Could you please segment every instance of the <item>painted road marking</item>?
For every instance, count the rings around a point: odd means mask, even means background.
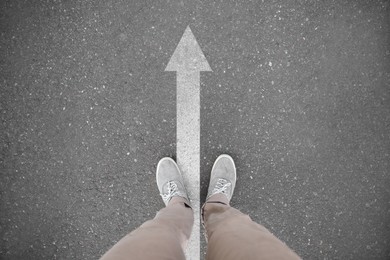
[[[212,71],[189,26],[188,26],[185,31],[168,64],[165,71],[177,71],[177,146],[176,150],[177,162],[182,172],[187,190],[194,212],[194,224],[191,237],[187,249],[186,256],[188,260],[200,260],[200,162],[200,71]]]

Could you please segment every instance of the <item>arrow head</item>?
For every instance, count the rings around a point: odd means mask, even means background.
[[[189,26],[188,26],[185,31],[169,62],[165,70],[166,71],[212,71],[206,59],[191,30]]]

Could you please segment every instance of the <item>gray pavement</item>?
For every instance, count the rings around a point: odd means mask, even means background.
[[[0,2],[1,136],[0,181],[0,259],[96,259],[125,234],[152,217],[164,205],[155,184],[155,166],[162,156],[176,156],[176,76],[163,71],[186,27],[190,25],[213,71],[201,73],[201,199],[206,196],[209,170],[219,153],[230,153],[236,161],[239,177],[232,204],[269,229],[305,259],[390,259],[390,10],[389,1],[113,1],[18,1]]]

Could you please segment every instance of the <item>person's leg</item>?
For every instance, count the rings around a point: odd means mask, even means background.
[[[185,244],[190,235],[193,221],[193,213],[191,208],[186,205],[186,199],[177,197],[172,199],[168,206],[157,213],[155,218],[144,223],[137,229],[125,236],[116,244],[101,258],[102,260],[115,259],[115,260],[140,259],[146,260],[153,259],[185,259],[184,252]]]
[[[252,221],[249,216],[242,213],[229,205],[230,200],[233,193],[236,179],[236,175],[234,163],[230,156],[223,155],[218,158],[213,167],[210,180],[209,191],[206,202],[202,209],[202,219],[207,233],[208,247],[206,257],[207,260],[260,259],[270,259],[274,260],[283,259],[300,259],[300,257],[273,235],[264,227]]]
[[[169,158],[163,158],[157,166],[157,183],[162,197],[166,205],[166,207],[158,212],[154,219],[146,222],[137,229],[133,231],[124,237],[106,253],[102,256],[101,260],[117,260],[140,259],[144,260],[165,259],[185,260],[184,250],[188,239],[189,239],[193,223],[193,212],[190,206],[179,170],[175,162]]]

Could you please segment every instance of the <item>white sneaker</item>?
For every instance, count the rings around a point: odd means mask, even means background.
[[[173,197],[177,196],[185,198],[189,202],[186,190],[184,184],[183,179],[177,164],[174,160],[168,157],[165,157],[160,160],[157,166],[156,173],[156,180],[159,191],[162,198],[166,206],[167,206],[169,202]]]
[[[206,198],[206,202],[213,194],[224,194],[227,198],[230,203],[231,198],[233,194],[236,182],[236,169],[235,164],[231,156],[226,154],[222,154],[215,161],[211,172],[208,193]]]

